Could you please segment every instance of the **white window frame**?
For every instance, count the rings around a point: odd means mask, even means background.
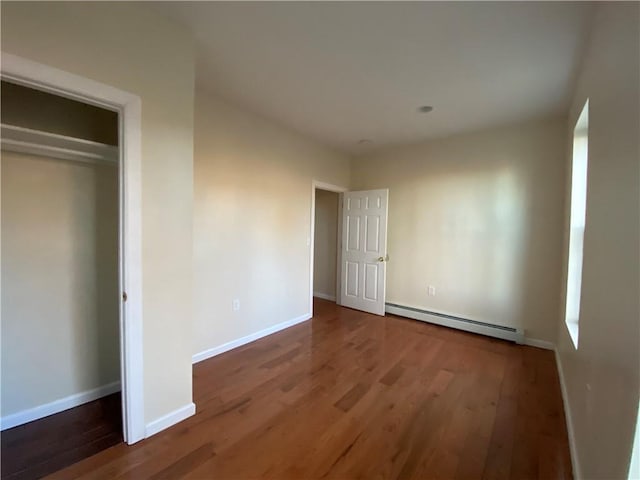
[[[565,312],[565,323],[570,337],[576,350],[579,344],[579,329],[582,275],[584,240],[586,225],[586,216],[588,179],[588,134],[589,112],[589,100],[587,99],[579,116],[573,132],[573,138],[571,164],[571,190],[569,226],[569,240]]]

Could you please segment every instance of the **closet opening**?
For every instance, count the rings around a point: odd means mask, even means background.
[[[120,259],[119,123],[118,112],[3,80],[0,87],[1,99],[1,304],[2,334],[1,373],[2,477],[39,478],[123,441],[123,420],[121,404]]]
[[[341,204],[341,194],[345,189],[328,185],[314,183],[312,209],[313,234],[312,253],[313,264],[311,288],[313,299],[320,299],[332,302],[337,302],[337,294],[339,290],[339,256],[340,252],[339,243],[341,236],[341,224],[340,220]],[[313,301],[310,309],[313,313]]]

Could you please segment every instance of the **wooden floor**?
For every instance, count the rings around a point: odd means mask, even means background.
[[[122,442],[121,394],[117,393],[72,409],[4,431],[0,435],[1,452],[0,459],[0,471],[2,480],[11,480],[40,478]]]
[[[406,478],[430,479],[571,478],[571,472],[565,424],[557,373],[552,352],[521,346],[392,316],[378,317],[335,306],[328,302],[316,299],[314,319],[194,366],[194,395],[198,414],[178,425],[132,447],[120,444],[55,474],[51,478],[209,479]]]

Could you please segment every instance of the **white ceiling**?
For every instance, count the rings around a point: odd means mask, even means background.
[[[154,3],[154,8],[188,26],[198,40],[197,84],[332,147],[354,154],[393,144],[408,143],[566,111],[572,81],[587,35],[593,7],[590,3],[560,2],[175,2]],[[428,104],[436,109],[428,115],[417,113],[418,106]],[[358,145],[359,139],[372,139],[371,145]]]

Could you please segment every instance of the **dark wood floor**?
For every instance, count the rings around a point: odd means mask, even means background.
[[[194,395],[198,414],[178,425],[132,447],[120,444],[55,474],[51,478],[209,479],[404,478],[434,479],[571,478],[571,469],[558,377],[552,353],[391,316],[379,318],[317,300],[314,319],[194,366]]]
[[[60,413],[4,431],[0,435],[0,471],[2,480],[34,479],[43,477],[122,442],[121,394],[117,393]]]

